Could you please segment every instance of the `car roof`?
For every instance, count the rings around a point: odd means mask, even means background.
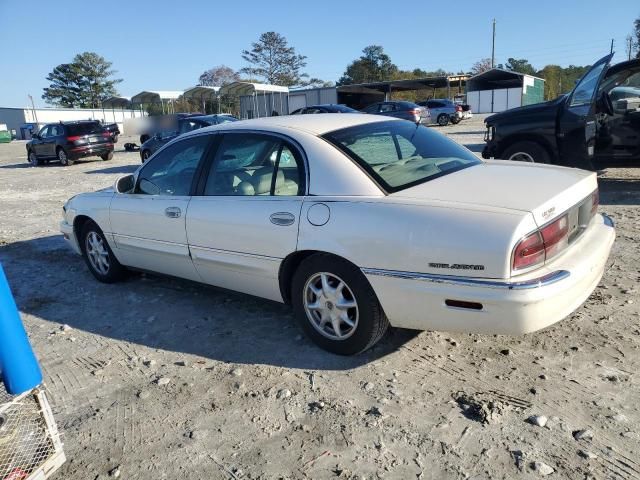
[[[390,117],[357,113],[346,115],[338,113],[328,113],[320,115],[286,115],[244,120],[207,127],[191,132],[186,135],[218,130],[248,129],[269,130],[272,128],[285,128],[307,132],[319,136],[329,132],[341,129],[364,124],[391,121],[395,120]],[[394,119],[400,121],[400,119]]]
[[[66,125],[72,125],[84,123],[101,123],[97,120],[88,119],[86,120],[77,120],[69,121],[51,122],[46,125],[57,125],[61,124]]]
[[[208,115],[204,115],[192,116],[179,119],[182,120],[211,120],[215,119],[219,117],[232,117],[232,115],[230,114],[210,114]]]

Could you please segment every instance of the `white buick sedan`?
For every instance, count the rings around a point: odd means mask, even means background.
[[[109,283],[124,278],[128,269],[150,271],[214,285],[281,302],[291,303],[302,328],[319,346],[338,354],[355,354],[375,345],[389,326],[493,334],[521,334],[541,329],[568,316],[587,298],[599,282],[615,237],[613,222],[605,215],[597,214],[598,193],[595,173],[561,167],[502,161],[482,161],[467,150],[433,130],[402,120],[358,114],[326,114],[276,117],[230,123],[184,134],[162,148],[134,173],[118,179],[114,188],[75,196],[65,204],[61,232],[98,280]]]

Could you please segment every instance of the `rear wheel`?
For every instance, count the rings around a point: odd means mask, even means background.
[[[539,144],[533,141],[521,141],[512,145],[505,150],[502,155],[503,159],[508,160],[541,163],[550,163],[550,158],[549,154],[545,148]]]
[[[41,165],[42,161],[37,157],[36,153],[32,150],[30,150],[28,154],[28,159],[29,163],[33,166],[37,166]]]
[[[456,116],[452,116],[454,117],[450,117],[451,122],[455,125],[459,123],[461,120],[461,118]]]
[[[328,254],[316,254],[303,261],[294,275],[292,283],[292,301],[297,320],[308,336],[321,348],[340,355],[353,355],[368,349],[380,340],[388,328],[389,323],[373,290],[363,273],[353,265],[343,260]]]
[[[126,268],[119,263],[108,244],[106,239],[103,233],[94,221],[88,221],[83,227],[80,237],[80,242],[84,259],[90,271],[97,280],[104,283],[113,283],[122,280],[126,275]]]
[[[440,114],[437,118],[437,121],[438,125],[443,126],[449,125],[448,124],[450,119],[448,115],[444,114]]]
[[[141,135],[140,140],[141,145],[147,141],[148,139],[149,141],[150,136],[146,134],[142,134],[144,135]]]
[[[143,150],[141,154],[142,161],[143,163],[147,161],[151,155],[151,152],[148,150]]]
[[[61,165],[65,166],[69,166],[74,164],[73,160],[69,159],[64,149],[62,148],[58,148],[57,153],[57,157]]]
[[[116,143],[117,143],[118,139],[118,135],[117,134],[113,136],[113,142]]]
[[[101,159],[104,161],[107,161],[112,159],[113,157],[113,152],[111,151],[105,154],[101,155]]]

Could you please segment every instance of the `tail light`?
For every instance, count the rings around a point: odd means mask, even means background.
[[[409,114],[419,116],[422,114],[423,110],[419,108],[414,108],[416,109],[410,109],[406,112]]]
[[[457,112],[461,112],[463,110],[461,106],[460,105],[456,105],[455,109]]]
[[[111,133],[107,131],[106,131],[102,133],[102,137],[109,138],[111,138]]]
[[[513,270],[522,270],[540,264],[553,257],[563,250],[568,246],[568,242],[569,222],[568,215],[564,215],[551,223],[528,235],[517,244],[514,250],[512,265]]]
[[[74,142],[79,140],[83,137],[79,136],[69,136],[66,138],[68,142]]]

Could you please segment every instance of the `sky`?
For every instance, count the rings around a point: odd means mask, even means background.
[[[625,60],[625,37],[631,33],[633,20],[640,15],[640,2],[636,0],[524,0],[391,1],[323,0],[319,1],[247,0],[241,2],[209,0],[154,1],[148,0],[63,1],[55,9],[49,0],[0,0],[0,107],[25,107],[31,93],[37,106],[47,106],[41,98],[47,75],[58,64],[70,62],[76,53],[94,51],[113,63],[117,78],[123,79],[118,88],[120,95],[130,96],[143,90],[182,90],[197,84],[200,73],[222,63],[236,69],[248,66],[240,56],[264,31],[275,31],[285,36],[297,52],[308,57],[305,71],[312,77],[336,82],[350,62],[358,57],[365,46],[373,44],[381,45],[400,69],[468,71],[475,61],[491,56],[491,22],[496,18],[496,63],[504,63],[509,57],[526,58],[538,69],[547,64],[588,65],[608,53],[612,37],[617,52],[614,62]]]

